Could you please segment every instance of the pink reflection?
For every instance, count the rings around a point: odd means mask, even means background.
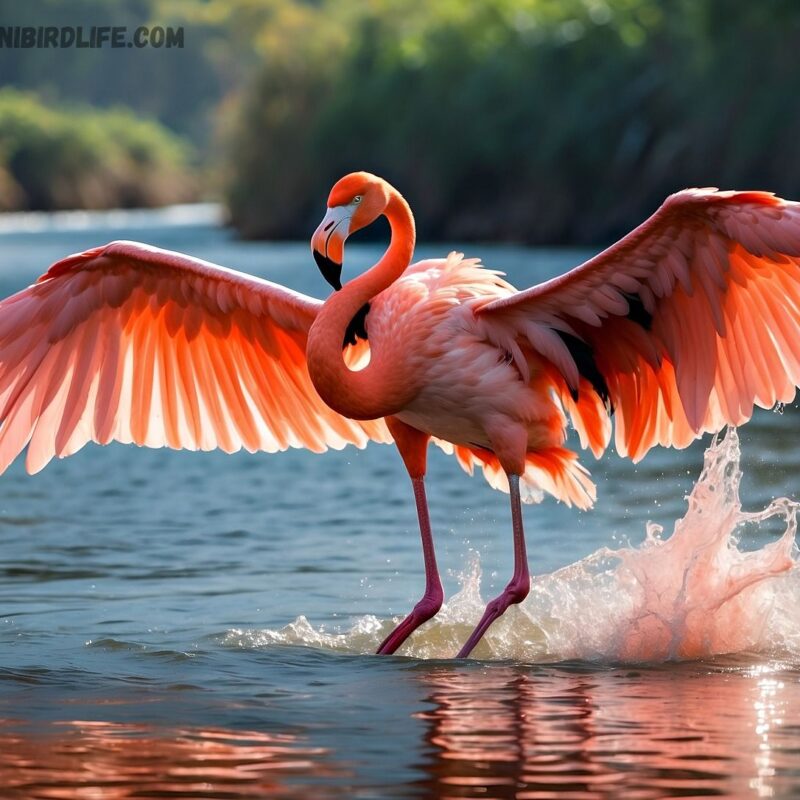
[[[180,730],[163,733],[149,726],[87,721],[76,721],[49,725],[45,732],[30,733],[15,731],[11,720],[0,722],[0,792],[4,800],[21,800],[33,797],[51,800],[123,800],[128,798],[205,796],[307,798],[307,792],[295,778],[330,778],[337,772],[326,759],[327,750],[310,746],[294,735],[230,730],[213,728]]]
[[[0,797],[4,800],[125,800],[144,797],[309,798],[400,797],[544,800],[551,798],[658,798],[712,794],[729,798],[797,796],[800,788],[796,755],[800,752],[800,683],[795,672],[768,665],[705,667],[700,664],[669,665],[656,669],[529,668],[499,664],[475,666],[438,665],[410,671],[426,709],[410,719],[389,715],[357,737],[351,728],[339,753],[312,746],[302,735],[212,728],[159,729],[146,725],[74,721],[31,731],[13,720],[0,721]],[[409,765],[409,758],[421,774],[408,784],[396,784],[396,765]],[[418,739],[407,736],[410,725]]]
[[[712,794],[736,798],[748,796],[782,796],[797,788],[795,755],[800,744],[800,687],[793,681],[784,681],[768,667],[711,672],[695,664],[640,672],[621,670],[587,673],[565,670],[534,671],[495,666],[491,669],[440,669],[422,676],[434,708],[418,715],[427,725],[428,761],[425,766],[432,784],[432,796],[444,798],[516,798],[523,800],[554,798],[656,798]]]

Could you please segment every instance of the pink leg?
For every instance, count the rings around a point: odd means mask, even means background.
[[[508,475],[509,480],[514,546],[514,570],[512,578],[502,593],[488,603],[480,621],[458,654],[458,658],[466,658],[477,644],[491,624],[504,613],[510,605],[520,603],[530,592],[530,578],[528,568],[521,510],[519,486],[519,475]]]
[[[444,595],[437,567],[427,504],[423,477],[412,477],[415,498],[421,534],[426,580],[425,594],[407,617],[389,634],[377,650],[378,654],[393,654],[417,628],[436,614],[442,605]]]

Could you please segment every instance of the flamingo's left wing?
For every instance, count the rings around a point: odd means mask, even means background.
[[[316,393],[307,370],[305,350],[307,335],[321,302],[268,281],[220,267],[198,259],[134,242],[117,242],[60,260],[32,286],[0,302],[0,473],[28,445],[26,465],[31,473],[42,468],[55,456],[69,456],[91,440],[103,444],[113,440],[154,447],[264,451],[301,447],[319,451],[352,443],[362,447],[370,440],[391,442],[384,420],[356,421],[343,417],[328,407]]]
[[[755,404],[764,407],[791,400],[800,381],[800,205],[765,193],[692,189],[673,194],[653,216],[613,246],[564,275],[517,294],[485,304],[475,312],[487,336],[513,352],[528,346],[547,359],[584,443],[598,453],[606,446],[611,429],[599,419],[600,397],[616,410],[616,444],[619,451],[639,460],[654,444],[685,446],[701,433],[748,420]]]

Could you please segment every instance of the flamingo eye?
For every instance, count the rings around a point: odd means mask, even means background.
[[[362,197],[361,195],[357,195],[353,198],[352,203],[354,204],[358,204],[362,201]]]

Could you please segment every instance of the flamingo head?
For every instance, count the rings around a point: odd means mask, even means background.
[[[384,212],[390,198],[390,187],[383,179],[366,172],[349,173],[335,184],[329,195],[327,213],[313,235],[311,242],[313,256],[324,278],[337,290],[342,289],[341,278],[344,244],[349,235],[370,224]]]

